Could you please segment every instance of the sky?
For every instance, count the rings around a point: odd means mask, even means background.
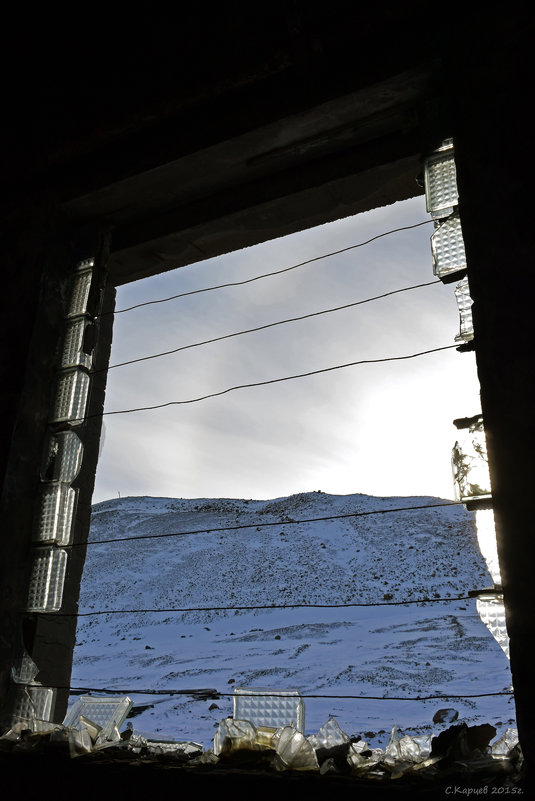
[[[128,414],[106,415],[93,502],[136,495],[188,498],[273,498],[314,490],[340,494],[454,497],[450,460],[456,432],[452,420],[480,412],[479,388],[474,353],[459,353],[455,348],[406,360],[353,366],[286,382],[241,389],[199,402]],[[109,370],[105,412],[196,398],[242,384],[260,382],[362,360],[402,356],[455,344],[460,322],[453,284],[438,283],[361,305]],[[434,226],[430,223],[262,280],[142,307],[115,316],[111,365],[285,319],[354,302],[433,280],[430,240]],[[423,196],[418,197],[119,287],[117,309],[221,283],[241,281],[360,243],[388,230],[429,220]]]

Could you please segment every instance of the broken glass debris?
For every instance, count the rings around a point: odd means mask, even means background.
[[[510,755],[513,750],[519,743],[518,734],[518,730],[515,728],[508,728],[504,733],[491,747],[491,752],[494,756],[501,757],[506,757]]]
[[[301,771],[315,770],[319,770],[319,766],[314,747],[309,741],[301,732],[290,726],[285,726],[280,732],[277,738],[276,747],[276,754],[285,769]]]
[[[487,454],[486,441],[482,416],[475,416],[466,427],[461,429],[452,452],[452,467],[455,489],[456,499],[464,503],[479,502],[486,503],[492,500]]]
[[[335,718],[330,717],[328,721],[318,730],[317,734],[313,734],[307,737],[315,749],[326,748],[326,749],[343,744],[349,743],[350,739],[348,735],[344,733]]]
[[[116,741],[120,739],[119,730],[133,705],[132,700],[127,696],[117,699],[105,697],[81,696],[68,710],[63,722],[63,726],[79,729],[90,727],[98,729],[95,744],[101,744],[107,741]]]
[[[248,720],[243,720],[231,718],[227,718],[221,721],[214,737],[214,744],[213,751],[217,756],[230,754],[239,750],[258,750],[258,745],[256,742],[256,727]]]
[[[506,626],[505,611],[503,596],[501,593],[496,593],[491,592],[478,595],[476,603],[476,607],[479,615],[482,621],[487,627],[504,652],[508,659],[510,658],[509,645],[509,638]]]

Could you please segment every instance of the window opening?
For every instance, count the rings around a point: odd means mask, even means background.
[[[434,698],[410,705],[397,701],[377,703],[374,690],[386,695],[409,695],[416,674],[421,688],[465,689],[477,674],[481,691],[503,685],[508,668],[494,655],[481,680],[481,659],[456,677],[441,646],[461,628],[476,637],[480,620],[463,599],[442,607],[387,607],[388,602],[434,596],[453,598],[460,580],[487,574],[485,564],[472,549],[469,568],[462,560],[439,568],[433,564],[450,536],[459,544],[470,529],[469,514],[460,506],[371,522],[365,526],[295,532],[309,509],[344,514],[346,497],[353,494],[364,514],[376,503],[422,505],[454,499],[449,460],[452,442],[451,421],[479,402],[473,354],[450,351],[407,361],[363,365],[268,387],[253,387],[200,403],[104,418],[105,439],[97,476],[93,537],[123,537],[157,527],[161,530],[200,518],[211,529],[215,514],[229,531],[205,538],[176,539],[163,558],[151,541],[130,543],[128,560],[115,543],[91,550],[83,584],[80,612],[106,608],[201,607],[197,612],[94,617],[80,622],[72,682],[112,689],[153,687],[157,691],[177,685],[216,687],[223,693],[215,701],[206,690],[200,714],[190,697],[135,695],[145,725],[162,735],[193,739],[209,747],[216,723],[230,711],[232,686],[268,685],[319,691],[328,697],[307,703],[307,724],[313,732],[333,714],[345,731],[374,730],[375,744],[384,746],[392,723],[424,729],[438,704]],[[352,309],[109,370],[106,412],[181,398],[355,361],[413,354],[472,339],[460,301],[461,331],[455,336],[458,317],[454,293],[440,282]],[[294,316],[430,281],[429,229],[423,227],[361,250],[254,284],[141,308],[116,317],[112,364]],[[382,231],[426,218],[422,197],[341,221],[120,288],[118,309],[214,283],[235,281],[352,244]],[[291,608],[203,612],[204,606],[242,606],[255,582],[267,602],[318,602],[330,593],[341,606],[355,598],[386,604],[357,610]],[[442,192],[437,203],[432,248],[435,275],[442,279],[443,249],[452,247],[437,220],[457,214],[451,192]],[[462,717],[473,721],[513,717],[510,697],[481,703],[457,701]],[[410,550],[428,551],[427,575],[401,576]],[[279,532],[249,524],[252,513],[281,519]],[[411,632],[429,630],[430,663]],[[331,696],[347,690],[370,697],[352,704]],[[343,655],[344,631],[352,635],[351,657]],[[445,153],[438,154],[437,165],[448,177]],[[348,576],[348,564],[358,580],[340,591]],[[361,665],[356,642],[365,643],[366,661]],[[273,565],[264,562],[266,548],[273,551]],[[296,550],[303,570],[295,576]],[[444,528],[438,536],[435,514]],[[248,534],[237,531],[244,520]],[[311,569],[320,558],[322,570]]]

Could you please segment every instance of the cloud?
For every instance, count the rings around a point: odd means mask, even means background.
[[[97,475],[96,501],[120,494],[178,495],[184,497],[274,497],[308,489],[379,494],[424,494],[451,495],[448,454],[455,435],[450,426],[454,417],[478,412],[478,388],[473,357],[453,350],[409,361],[353,367],[293,381],[241,390],[195,404],[106,418],[107,435]],[[273,328],[110,371],[106,410],[121,409],[188,399],[241,384],[264,381],[359,360],[396,356],[451,344],[458,330],[458,314],[452,287],[438,284],[341,311]],[[433,279],[429,241],[432,225],[378,239],[373,244],[247,285],[195,295],[116,316],[112,359],[115,363],[357,300]],[[386,230],[426,219],[423,198],[417,199],[347,219],[120,288],[118,308],[200,287],[245,279],[360,242]]]

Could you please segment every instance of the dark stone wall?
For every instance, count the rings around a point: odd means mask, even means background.
[[[2,449],[5,470],[0,509],[2,524],[0,540],[0,708],[9,718],[9,710],[3,706],[10,693],[10,669],[24,647],[39,669],[36,679],[45,686],[69,687],[77,618],[50,614],[25,614],[33,548],[32,541],[40,497],[40,473],[47,437],[51,430],[49,418],[55,390],[74,265],[89,246],[87,231],[72,231],[52,203],[47,212],[28,214],[20,234],[16,227],[4,241],[6,260],[11,269],[7,274],[13,290],[10,296],[5,295],[4,321],[11,336],[3,341],[10,346],[4,361],[6,394],[2,398],[7,448]],[[70,549],[61,614],[76,613],[91,511],[91,500],[98,454],[106,380],[106,372],[101,372],[92,383],[87,412],[96,416],[77,429],[85,446],[82,468],[74,486],[79,491],[73,532],[74,542],[83,546]],[[90,251],[97,257],[96,276],[88,303],[94,316],[103,308],[113,309],[115,288],[106,286],[109,236],[92,231]],[[103,317],[99,325],[95,364],[107,367],[111,345],[112,314]],[[58,692],[55,719],[63,720],[69,692],[61,688]],[[25,295],[21,279],[34,276]]]
[[[533,691],[534,668],[532,643],[535,637],[532,594],[534,583],[535,546],[533,504],[535,430],[533,376],[535,273],[533,269],[533,226],[531,219],[532,170],[530,166],[530,133],[526,125],[525,110],[534,74],[528,60],[530,46],[528,21],[496,13],[487,15],[482,37],[460,36],[463,58],[452,68],[452,103],[455,108],[454,133],[462,225],[469,268],[468,273],[472,299],[477,363],[488,448],[500,565],[503,583],[518,728],[524,756],[532,767],[535,763],[535,695]]]
[[[10,668],[21,641],[22,627],[21,611],[25,606],[30,564],[31,538],[38,494],[40,469],[59,349],[63,333],[63,324],[72,258],[72,250],[69,233],[64,227],[57,209],[42,202],[30,208],[4,232],[3,244],[4,272],[8,291],[2,293],[2,322],[5,326],[1,342],[6,351],[1,363],[4,370],[2,401],[2,417],[5,439],[2,455],[5,470],[0,507],[1,532],[0,543],[0,582],[2,603],[0,621],[0,702],[5,698]]]

